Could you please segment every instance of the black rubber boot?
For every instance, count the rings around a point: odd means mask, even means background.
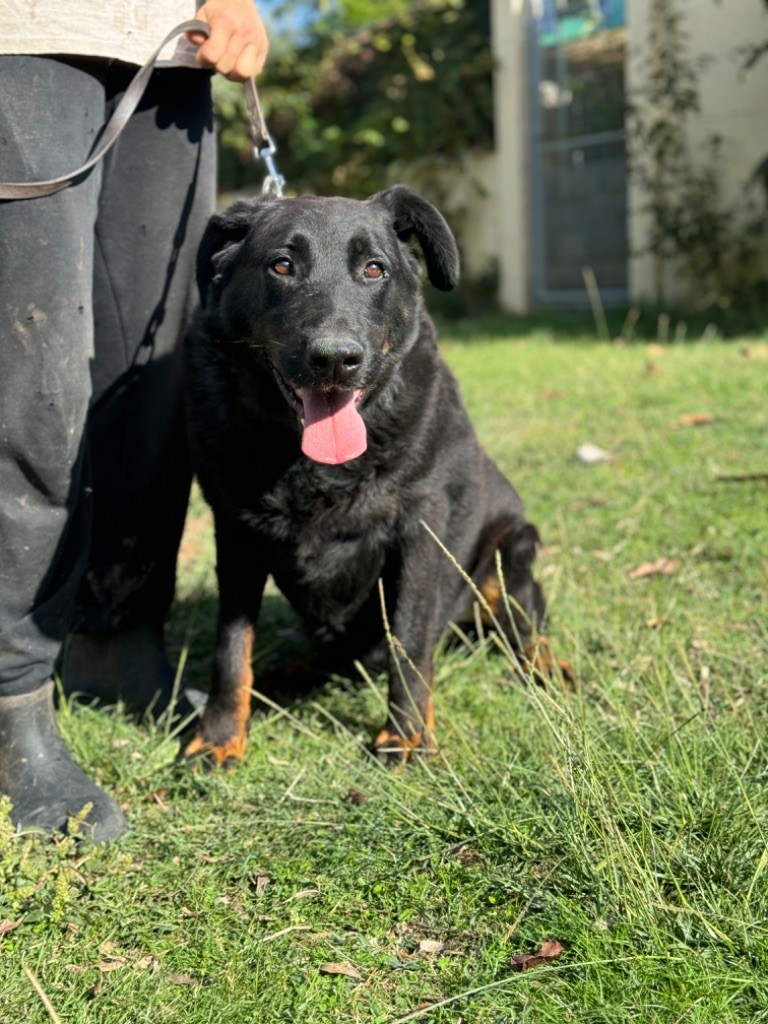
[[[66,696],[82,697],[107,705],[123,701],[132,712],[157,718],[167,710],[174,698],[175,673],[164,651],[161,627],[142,627],[102,634],[71,634],[67,641],[63,661],[63,690]],[[174,718],[180,721],[196,715],[203,708],[206,697],[200,691],[179,689],[175,696]]]
[[[0,696],[0,793],[7,795],[12,803],[11,820],[23,828],[39,828],[47,831],[66,831],[68,818],[77,814],[88,804],[93,805],[84,820],[82,833],[89,832],[97,843],[117,838],[127,830],[128,826],[121,810],[113,800],[93,783],[73,761],[58,729],[53,706],[53,684],[52,680],[31,693],[12,696]]]

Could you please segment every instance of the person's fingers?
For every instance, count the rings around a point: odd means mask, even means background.
[[[199,48],[196,59],[199,63],[205,67],[219,71],[224,71],[220,64],[224,59],[230,44],[230,40],[236,31],[236,27],[226,15],[221,15],[209,22],[211,33]],[[226,69],[228,72],[234,64],[233,59]]]
[[[215,61],[212,65],[216,71],[226,77],[236,81],[241,81],[256,74],[259,69],[256,57],[257,51],[254,43],[248,43],[242,46],[242,37],[235,31],[230,37],[226,47],[221,53],[216,55]],[[201,54],[202,60],[206,57],[210,60],[210,54]]]
[[[205,42],[208,37],[203,32],[196,31],[184,33],[186,37],[191,44],[199,47]]]
[[[234,68],[239,50],[235,47],[227,45],[223,46],[220,38],[216,40],[218,45],[215,49],[207,50],[202,46],[198,52],[197,60],[202,66],[212,69],[227,77]]]
[[[266,51],[261,50],[254,42],[246,46],[238,57],[234,69],[228,76],[231,79],[239,81],[245,81],[249,78],[254,77],[261,72],[264,66],[266,58]]]
[[[196,59],[204,67],[212,69],[234,80],[242,81],[259,73],[263,68],[268,50],[268,40],[265,28],[254,5],[248,0],[210,0],[198,10],[196,17],[210,25],[211,32],[206,40],[201,33],[190,32],[186,36],[195,45],[201,40]]]

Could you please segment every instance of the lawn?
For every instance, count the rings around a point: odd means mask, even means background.
[[[468,1024],[663,1022],[768,1022],[768,618],[767,614],[768,344],[764,339],[614,344],[562,329],[499,323],[447,327],[442,344],[485,444],[520,491],[544,538],[538,571],[551,603],[551,642],[576,668],[580,683],[573,692],[522,684],[489,640],[438,656],[436,710],[441,750],[434,760],[397,773],[378,767],[366,750],[383,717],[383,679],[337,680],[286,707],[268,706],[255,718],[246,762],[226,773],[178,763],[178,743],[167,724],[139,728],[119,712],[62,709],[60,724],[76,757],[123,804],[133,832],[112,847],[35,843],[0,824],[0,1021],[73,1024],[334,1022]],[[190,682],[205,682],[210,667],[215,600],[210,522],[196,494],[183,544],[178,597],[171,620],[172,651]],[[281,656],[302,641],[296,622],[278,594],[267,599],[255,667]],[[536,953],[546,939],[561,944],[561,954],[521,971],[520,956]],[[575,453],[585,442],[600,446],[608,459],[587,465]]]

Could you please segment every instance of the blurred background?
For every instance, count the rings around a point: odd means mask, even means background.
[[[516,313],[555,309],[648,307],[716,313],[735,309],[755,326],[768,319],[768,258],[766,204],[768,177],[768,2],[755,0],[427,0],[414,4],[391,0],[262,0],[260,7],[271,29],[272,49],[260,91],[289,193],[341,194],[361,198],[398,181],[414,186],[442,209],[458,237],[463,256],[465,305]],[[263,171],[253,161],[241,86],[216,80],[222,200],[259,191]]]

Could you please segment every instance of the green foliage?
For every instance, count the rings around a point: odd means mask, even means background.
[[[645,194],[645,211],[650,214],[651,228],[647,249],[657,257],[656,280],[657,301],[664,306],[664,261],[672,260],[681,269],[701,308],[738,306],[753,311],[756,317],[768,303],[765,238],[768,227],[767,192],[762,181],[749,182],[738,202],[724,205],[721,194],[722,141],[716,134],[709,139],[706,154],[693,157],[686,135],[692,119],[701,113],[697,68],[690,57],[684,17],[676,0],[651,0],[645,66],[648,86],[633,97],[627,119],[630,172]]]
[[[347,1],[323,9],[314,4],[294,4],[308,20],[296,43],[279,34],[260,85],[270,129],[279,149],[278,164],[292,191],[364,197],[391,182],[411,164],[440,165],[473,147],[492,147],[491,55],[488,4],[479,0],[423,0],[419,4],[352,2]],[[251,145],[245,129],[242,87],[218,79],[215,90],[222,145],[221,181],[224,191],[253,186],[261,171],[253,171]]]
[[[32,837],[18,838],[9,816],[10,804],[7,798],[0,796],[0,920],[23,923],[26,929],[40,930],[60,923],[71,904],[76,901],[82,890],[82,876],[78,870],[90,857],[78,847],[80,827],[88,808],[70,822],[69,834],[42,848]],[[9,949],[15,946],[14,928],[5,941]],[[0,933],[0,950],[3,941]]]

